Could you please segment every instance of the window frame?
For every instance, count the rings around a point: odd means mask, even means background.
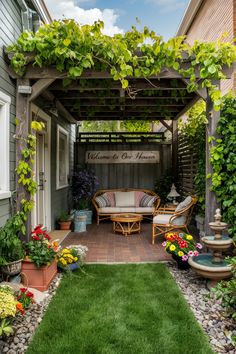
[[[2,166],[3,166],[0,170],[0,199],[6,199],[11,197],[10,184],[10,140],[10,111],[11,97],[0,90],[0,129],[1,133],[0,145],[0,149],[3,153]]]
[[[58,124],[57,127],[57,136],[56,155],[57,160],[56,169],[56,190],[61,190],[59,189],[67,188],[69,185],[68,179],[69,173],[69,132],[62,127],[62,126]],[[63,185],[60,185],[59,172],[60,168],[59,163],[59,150],[60,133],[64,134],[66,137],[66,151],[65,156],[67,156],[67,158],[65,162],[66,169],[67,183]]]

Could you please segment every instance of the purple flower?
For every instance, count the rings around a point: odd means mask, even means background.
[[[182,261],[187,261],[188,260],[188,256],[187,255],[183,255],[185,256],[182,256]]]
[[[189,251],[188,254],[190,257],[194,255],[194,252],[193,251]]]
[[[202,249],[203,246],[199,243],[197,243],[196,246],[196,248],[201,249]]]
[[[163,248],[164,247],[166,246],[166,242],[165,240],[162,244]]]

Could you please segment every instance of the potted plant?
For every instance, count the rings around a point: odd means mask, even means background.
[[[82,214],[87,216],[86,223],[91,225],[92,221],[92,211],[89,209],[92,198],[99,185],[98,180],[93,170],[88,169],[84,169],[77,172],[74,172],[72,178],[72,197],[74,202],[74,206],[76,210],[74,215]]]
[[[71,224],[71,215],[64,211],[63,211],[60,215],[58,219],[58,223],[60,226],[60,230],[70,230]]]
[[[186,269],[190,268],[189,264],[188,263],[188,258],[192,256],[198,256],[199,252],[197,251],[203,247],[200,243],[195,243],[195,242],[192,235],[184,233],[170,233],[172,232],[165,234],[166,241],[163,242],[162,245],[168,253],[172,254],[172,258],[176,260],[179,269]]]
[[[58,245],[55,241],[50,243],[50,237],[46,231],[40,225],[35,228],[31,234],[32,240],[26,244],[25,243],[26,257],[22,263],[23,284],[37,289],[41,291],[47,290],[51,282],[55,276],[57,272],[57,267],[55,258],[58,250]]]
[[[23,245],[19,237],[20,232],[25,233],[25,224],[24,215],[22,212],[18,212],[13,216],[8,219],[5,224],[0,230],[0,262],[1,272],[10,276],[15,275],[20,273],[21,269],[21,263],[24,256],[24,252]]]
[[[72,271],[78,268],[80,264],[82,264],[86,255],[86,253],[88,249],[86,246],[78,245],[72,245],[60,251],[57,255],[57,265],[60,270],[65,271],[69,270]]]

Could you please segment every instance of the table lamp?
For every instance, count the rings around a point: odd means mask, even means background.
[[[176,191],[176,188],[174,184],[172,184],[171,189],[168,195],[167,194],[167,198],[173,198],[173,204],[175,205],[179,204],[177,203],[175,198],[181,195]]]

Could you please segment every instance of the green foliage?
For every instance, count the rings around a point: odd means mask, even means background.
[[[151,129],[150,124],[152,124],[148,121],[131,120],[127,120],[123,122],[124,129],[125,131],[132,132],[150,132]]]
[[[232,273],[233,277],[229,280],[225,280],[218,283],[216,287],[212,289],[213,293],[215,293],[215,296],[217,300],[221,300],[221,302],[222,306],[226,309],[227,313],[228,316],[232,316],[233,319],[236,320],[236,257],[232,257],[227,260],[230,265],[231,265]]]
[[[216,194],[218,200],[221,204],[224,219],[230,226],[229,233],[236,241],[236,155],[235,151],[236,143],[236,99],[232,97],[227,97],[224,101],[224,106],[221,112],[221,116],[218,124],[217,131],[220,138],[211,138],[209,142],[211,145],[211,156],[210,160],[213,167],[213,172],[211,176],[212,180],[212,189]]]
[[[187,113],[187,119],[182,119],[179,123],[179,127],[180,135],[182,135],[191,147],[192,151],[196,154],[197,160],[197,169],[196,174],[194,180],[195,188],[195,192],[198,198],[197,209],[198,207],[197,213],[204,215],[205,209],[205,179],[206,181],[205,172],[205,133],[207,121],[206,117],[205,106],[205,102],[200,99]]]
[[[29,258],[35,263],[37,267],[40,267],[51,263],[55,257],[56,255],[56,250],[54,246],[49,242],[50,238],[46,231],[42,229],[42,226],[38,226],[33,230],[32,235],[32,241],[28,242],[25,246],[26,251]]]
[[[11,322],[9,320],[3,319],[0,322],[0,338],[4,337],[5,336],[7,337],[14,333],[13,329],[11,325]]]
[[[171,174],[171,169],[170,171],[166,171],[166,173],[158,179],[155,183],[154,190],[157,195],[161,198],[161,203],[164,204],[168,201],[167,195],[169,194],[171,187],[172,183],[174,183],[174,178],[172,172]]]
[[[70,220],[71,220],[71,215],[69,214],[65,211],[64,211],[59,215],[58,220],[61,222],[66,222]]]
[[[25,216],[23,212],[17,212],[14,216],[10,217],[2,228],[0,228],[0,264],[3,265],[10,262],[19,260],[24,257],[24,252],[23,248],[22,243],[19,238],[20,232],[24,234],[26,230],[25,227]]]
[[[60,21],[54,21],[48,25],[41,26],[36,33],[26,31],[22,33],[16,43],[10,46],[7,50],[14,52],[10,63],[17,74],[24,75],[27,63],[32,62],[34,66],[40,66],[55,65],[57,70],[69,74],[64,84],[69,84],[71,80],[79,78],[86,69],[93,69],[97,71],[109,70],[114,80],[119,80],[125,90],[129,87],[129,76],[149,78],[160,73],[163,68],[172,68],[186,77],[190,78],[188,86],[189,93],[193,91],[199,86],[195,73],[196,69],[200,72],[201,85],[208,88],[216,109],[220,108],[221,102],[220,91],[211,83],[211,79],[216,80],[224,78],[222,70],[224,65],[229,66],[236,60],[236,49],[234,45],[227,42],[221,42],[201,43],[197,40],[192,47],[184,42],[184,36],[172,38],[166,42],[153,31],[151,31],[146,27],[140,32],[134,27],[123,35],[117,34],[112,37],[102,34],[103,23],[99,21],[91,25],[85,25],[81,26],[73,20],[64,20]],[[184,69],[180,66],[186,59],[187,55],[190,65],[189,69]]]

